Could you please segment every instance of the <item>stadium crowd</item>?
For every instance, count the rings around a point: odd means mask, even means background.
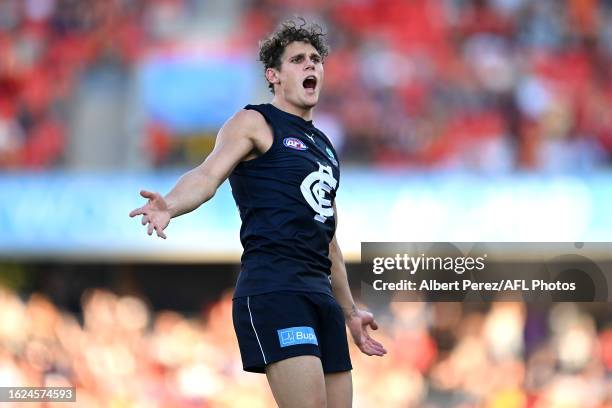
[[[226,2],[239,13],[220,46],[248,53],[279,20],[298,13],[321,22],[329,30],[332,52],[325,65],[326,85],[314,120],[333,140],[345,163],[371,166],[495,172],[513,170],[582,171],[610,166],[612,157],[612,0],[234,0]],[[508,301],[481,308],[449,303],[396,303],[378,315],[382,329],[375,334],[390,352],[383,358],[367,358],[352,346],[356,407],[579,407],[612,408],[612,329],[608,316],[584,311],[590,305],[558,304],[547,310]],[[82,295],[82,314],[68,312],[39,292],[28,295],[0,287],[0,385],[76,385],[79,407],[268,407],[274,404],[264,376],[243,373],[231,321],[231,293],[197,313],[153,310],[145,299],[93,288]],[[69,168],[70,141],[74,136],[75,94],[87,72],[111,64],[128,78],[148,54],[184,42],[182,26],[190,26],[201,2],[190,0],[0,0],[0,171]],[[143,138],[142,151],[154,168],[177,164],[170,151],[174,135],[163,124],[152,119],[130,137]],[[267,91],[262,75],[260,89]]]
[[[237,9],[239,17],[220,45],[252,52],[255,45],[280,19],[298,13],[324,23],[330,34],[332,53],[326,64],[326,86],[318,113],[321,126],[331,135],[346,163],[442,169],[467,169],[487,171],[526,170],[586,170],[609,166],[612,155],[612,76],[609,69],[612,53],[612,2],[601,0],[371,0],[349,1],[246,0],[227,3]],[[184,41],[177,26],[195,24],[191,18],[200,3],[186,0],[5,0],[0,3],[0,169],[65,168],[74,103],[73,96],[84,72],[109,61],[120,65],[126,73],[133,69],[148,52]],[[157,166],[169,165],[172,136],[161,123],[150,121],[136,137],[144,137],[143,152]]]
[[[520,303],[503,302],[472,308],[451,303],[414,303],[394,302],[386,313],[378,314],[381,327],[375,336],[390,350],[384,358],[365,357],[352,345],[356,407],[535,407],[579,407],[612,408],[612,326],[603,324],[590,313],[571,303],[556,304],[550,309],[529,308]],[[24,296],[5,288],[0,288],[0,383],[5,386],[76,386],[77,406],[90,407],[266,407],[275,405],[263,375],[243,373],[231,321],[231,293],[227,293],[195,315],[172,311],[152,311],[145,300],[137,296],[121,296],[103,289],[91,289],[82,295],[82,314],[68,313],[40,293]]]

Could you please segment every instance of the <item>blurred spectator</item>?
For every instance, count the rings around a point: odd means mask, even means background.
[[[323,99],[334,101],[326,111],[337,116],[346,129],[346,139],[342,149],[345,160],[379,165],[500,171],[515,169],[588,170],[609,165],[612,152],[605,110],[612,106],[609,96],[612,81],[607,69],[611,55],[609,22],[612,14],[608,3],[595,1],[474,0],[420,1],[367,0],[338,2],[322,9],[316,1],[304,7],[325,22],[332,39],[332,51],[326,66],[326,87]],[[259,0],[245,16],[245,25],[261,36],[279,19],[292,12],[291,6],[278,11],[278,1]]]
[[[142,298],[119,295],[100,289],[90,289],[82,296],[82,318],[65,312],[41,294],[33,293],[26,300],[6,289],[0,289],[0,382],[4,385],[26,386],[57,385],[77,387],[79,405],[90,407],[120,406],[133,407],[266,407],[275,405],[263,375],[243,373],[231,321],[231,296],[229,292],[199,315],[188,315],[174,311],[153,312]],[[413,407],[456,407],[477,406],[500,407],[609,407],[612,400],[609,375],[612,370],[612,329],[606,326],[596,329],[594,315],[586,313],[573,304],[558,304],[544,313],[545,319],[531,319],[529,330],[533,331],[535,323],[542,334],[536,349],[525,358],[523,343],[528,326],[529,309],[523,304],[510,302],[494,303],[487,310],[454,303],[414,303],[392,302],[388,316],[381,315],[381,328],[377,335],[390,351],[384,358],[367,358],[352,345],[356,406]]]
[[[230,3],[223,8],[181,0],[26,0],[6,0],[0,3],[0,168],[47,168],[66,165],[74,115],[80,115],[73,92],[87,76],[82,74],[97,67],[110,57],[124,68],[122,76],[136,83],[139,76],[129,74],[152,53],[168,56],[203,52],[211,55],[239,53],[253,59],[256,43],[282,19],[298,13],[322,23],[328,30],[333,52],[326,63],[326,85],[318,112],[322,126],[332,134],[346,163],[384,166],[497,172],[516,169],[558,171],[585,171],[609,166],[612,161],[612,81],[609,68],[612,52],[612,3],[594,0],[418,0],[302,1],[252,0]],[[177,153],[182,136],[211,139],[215,132],[206,128],[181,136],[151,112],[145,112],[144,123],[125,135],[138,141],[140,152],[155,167],[184,163],[186,155]],[[265,95],[265,80],[258,70],[260,94]],[[214,24],[214,12],[229,24]],[[108,139],[108,143],[121,144],[122,137]],[[81,128],[73,137],[87,138]],[[117,122],[129,120],[115,112]]]

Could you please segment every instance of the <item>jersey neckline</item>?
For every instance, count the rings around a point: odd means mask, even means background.
[[[299,116],[288,112],[281,109],[270,103],[266,104],[270,106],[280,112],[286,115],[310,126],[313,126],[313,122],[311,119],[310,121],[306,120]]]

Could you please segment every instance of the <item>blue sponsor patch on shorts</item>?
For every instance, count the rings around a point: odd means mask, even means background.
[[[292,327],[288,328],[277,330],[280,344],[281,347],[285,347],[290,346],[301,344],[310,344],[319,345],[313,328],[309,327]]]

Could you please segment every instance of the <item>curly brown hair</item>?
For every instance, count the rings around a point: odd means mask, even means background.
[[[290,43],[298,41],[309,43],[316,49],[323,59],[329,54],[329,47],[326,41],[326,34],[321,26],[315,23],[307,23],[303,17],[287,20],[281,23],[277,29],[265,40],[260,42],[259,59],[263,64],[265,69],[271,68],[280,69],[281,65],[281,58],[285,49]],[[268,83],[269,88],[274,95],[274,88],[272,83]]]

